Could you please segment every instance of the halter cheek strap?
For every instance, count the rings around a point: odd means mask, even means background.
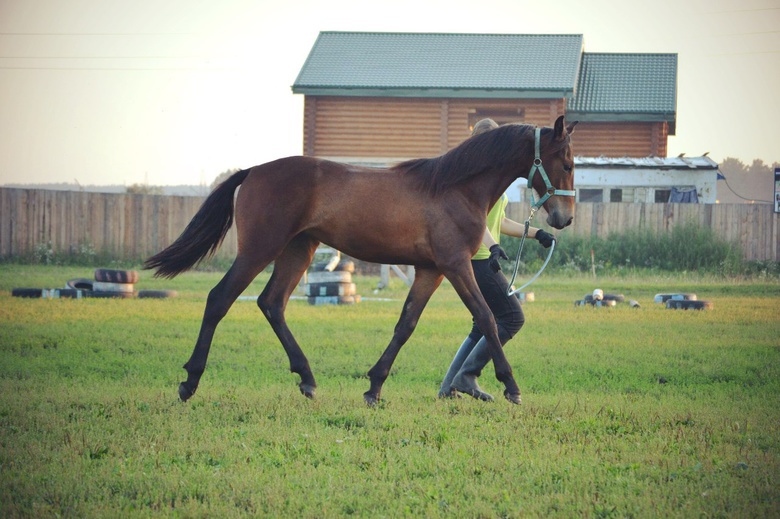
[[[527,186],[531,191],[530,198],[532,207],[534,211],[538,209],[553,195],[568,196],[575,196],[575,191],[571,190],[562,190],[553,187],[543,166],[540,156],[540,151],[541,129],[537,127],[535,131],[535,157],[529,173]],[[534,174],[538,171],[545,184],[546,192],[538,201],[534,202],[534,191],[532,185]]]

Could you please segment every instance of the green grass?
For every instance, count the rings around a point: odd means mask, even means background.
[[[3,266],[0,272],[0,514],[4,517],[344,517],[529,517],[764,517],[780,515],[780,352],[780,283],[667,273],[592,279],[582,275],[545,275],[532,286],[537,301],[525,304],[526,327],[505,347],[525,400],[519,408],[505,401],[435,400],[438,383],[470,323],[468,314],[446,282],[435,295],[384,387],[382,405],[367,409],[361,395],[369,388],[365,375],[387,345],[407,291],[399,281],[375,295],[376,278],[357,278],[358,290],[367,300],[352,306],[313,307],[300,300],[291,300],[287,314],[290,326],[308,356],[319,385],[316,401],[301,397],[280,344],[252,301],[238,301],[217,331],[208,366],[197,394],[187,403],[178,402],[177,389],[198,330],[206,295],[221,275],[196,272],[171,280],[155,280],[145,271],[137,288],[179,290],[179,298],[162,300],[32,300],[9,297],[12,287],[58,287],[71,278],[92,276],[90,268]],[[653,303],[653,294],[670,291],[693,292],[715,304],[712,311],[671,311]],[[596,287],[640,301],[642,308],[575,308],[572,303]],[[480,381],[485,390],[500,396],[501,387],[488,368]],[[245,292],[259,294],[262,278]]]

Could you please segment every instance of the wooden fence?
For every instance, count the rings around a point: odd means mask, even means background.
[[[48,246],[54,251],[62,253],[75,252],[85,246],[118,258],[135,260],[145,258],[169,245],[181,232],[204,201],[203,197],[119,194],[0,188],[0,257],[27,255],[37,247]],[[236,250],[235,232],[231,231],[225,241],[221,255],[234,255]]]
[[[770,260],[777,261],[780,257],[780,214],[773,213],[773,204],[668,204],[646,203],[578,203],[573,224],[563,232],[581,235],[595,235],[603,238],[612,233],[618,233],[637,228],[648,229],[658,233],[666,232],[679,225],[691,223],[710,228],[722,239],[739,244],[745,260]],[[528,202],[510,203],[507,213],[509,217],[522,222],[528,217],[529,207]],[[542,223],[546,216],[542,213],[538,217]]]
[[[58,253],[76,252],[84,246],[121,259],[139,260],[157,252],[172,242],[181,232],[203,202],[203,197],[116,194],[0,188],[0,257],[22,256],[30,254],[38,247],[45,246]],[[780,224],[771,204],[717,204],[580,203],[572,226],[563,232],[579,234],[592,234],[604,237],[611,233],[639,227],[664,232],[678,225],[691,222],[712,228],[721,238],[741,244],[745,260],[778,260]],[[508,217],[523,222],[528,214],[528,202],[514,202],[509,204]],[[235,231],[231,230],[218,255],[231,258],[236,252]],[[545,217],[542,211],[537,217],[541,223]]]

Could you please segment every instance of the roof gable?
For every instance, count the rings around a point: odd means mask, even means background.
[[[314,95],[369,95],[438,97],[442,95],[453,97],[538,98],[560,98],[573,96],[581,60],[582,35],[459,34],[420,33],[321,32],[292,88],[294,93]]]
[[[677,54],[626,54],[584,53],[576,93],[573,99],[568,103],[567,112],[571,117],[577,116],[582,120],[599,120],[599,115],[608,116],[609,120],[615,120],[615,115],[619,115],[635,120],[641,115],[643,120],[655,119],[674,122],[676,110]]]

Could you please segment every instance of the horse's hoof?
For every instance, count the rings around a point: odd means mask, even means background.
[[[189,389],[185,382],[181,382],[178,389],[179,397],[182,402],[186,402],[189,398],[193,396],[195,392],[195,389]]]
[[[522,404],[521,393],[513,394],[506,391],[504,393],[505,398],[512,403],[517,405],[521,405]]]
[[[310,399],[315,399],[316,387],[308,384],[299,383],[299,388],[302,394],[306,397]]]
[[[368,406],[373,407],[375,407],[379,402],[379,396],[374,394],[369,391],[369,392],[364,393],[364,400]]]

